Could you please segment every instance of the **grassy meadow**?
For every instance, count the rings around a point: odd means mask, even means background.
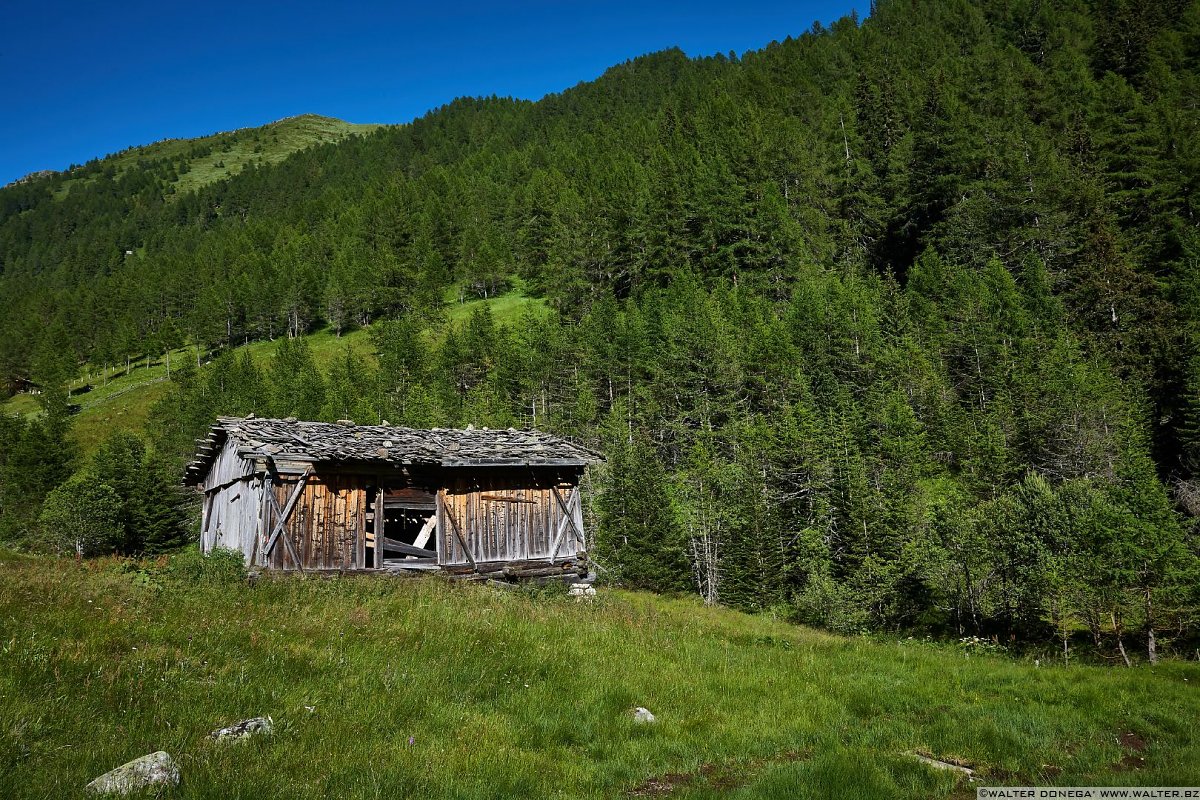
[[[170,159],[187,163],[189,171],[181,175],[174,185],[177,192],[184,193],[230,177],[252,163],[261,166],[280,162],[293,153],[314,145],[338,141],[350,135],[368,133],[382,126],[378,124],[358,124],[313,114],[305,114],[282,119],[260,127],[184,139],[170,139],[135,147],[107,156],[104,160],[118,175],[144,159]],[[210,145],[213,150],[212,154],[197,158],[190,157],[189,152],[197,145]],[[66,196],[81,179],[73,178],[64,181],[57,193],[58,197]]]
[[[152,406],[168,391],[166,361],[162,356],[148,360],[144,357],[134,360],[127,373],[124,364],[111,366],[106,372],[96,365],[86,365],[83,373],[72,385],[72,403],[79,408],[73,419],[72,433],[83,455],[93,453],[108,435],[117,431],[144,433]],[[543,299],[527,296],[524,285],[517,282],[511,291],[491,298],[458,302],[456,290],[448,290],[443,311],[448,322],[457,326],[464,325],[475,311],[487,306],[498,324],[516,324],[525,313],[544,314],[550,310]],[[324,371],[347,348],[374,364],[375,356],[368,329],[355,329],[338,336],[328,327],[305,336],[316,364]],[[30,415],[41,412],[36,397],[27,393],[20,393],[0,402],[0,413]],[[237,348],[236,353],[247,352],[258,365],[265,368],[277,346],[277,341],[255,341]],[[171,352],[173,368],[188,362],[195,363],[196,351],[189,346]]]
[[[922,753],[975,766],[979,784],[1200,785],[1200,664],[1176,662],[1131,669],[1042,664],[915,642],[848,639],[682,599],[603,589],[595,602],[579,602],[553,591],[512,591],[426,579],[278,577],[249,586],[191,555],[143,565],[114,559],[77,563],[2,553],[0,569],[0,795],[14,799],[78,796],[86,781],[132,758],[163,748],[181,765],[182,783],[166,795],[198,798],[595,797],[967,798],[975,795],[968,779],[918,763],[906,753]],[[210,730],[256,715],[271,715],[276,733],[250,742],[218,745],[205,737]],[[636,725],[630,711],[641,704],[659,716],[655,725]]]

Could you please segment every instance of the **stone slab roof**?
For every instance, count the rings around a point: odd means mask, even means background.
[[[488,466],[583,466],[601,461],[595,453],[557,437],[531,430],[453,429],[414,429],[387,425],[361,426],[348,421],[333,423],[251,417],[244,418],[220,417],[212,428],[207,439],[197,440],[198,453],[185,470],[185,484],[199,484],[228,438],[235,441],[240,455],[249,458],[266,458],[317,463],[353,462],[398,465],[430,465],[446,467]]]

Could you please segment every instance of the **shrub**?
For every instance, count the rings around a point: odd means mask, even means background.
[[[242,552],[222,548],[218,548],[208,555],[203,555],[197,547],[189,547],[170,556],[165,571],[166,578],[172,582],[183,585],[230,585],[245,581],[246,571]]]
[[[120,498],[112,487],[99,481],[92,472],[79,472],[49,493],[43,505],[39,521],[44,540],[53,548],[61,553],[74,553],[78,558],[111,551],[118,546],[122,534]]]

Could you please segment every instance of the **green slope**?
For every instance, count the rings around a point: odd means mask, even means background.
[[[1200,746],[1192,720],[1200,718],[1200,667],[1180,662],[1130,670],[1018,661],[950,646],[839,637],[681,599],[603,590],[594,603],[424,579],[296,577],[214,585],[193,556],[175,570],[108,559],[85,563],[1,557],[0,618],[7,620],[0,662],[0,780],[11,798],[76,796],[88,780],[134,757],[163,748],[181,764],[182,784],[169,796],[196,798],[439,797],[906,798],[974,798],[974,786],[959,774],[922,765],[909,752],[966,762],[977,770],[976,785],[1195,785],[1200,782]],[[206,738],[215,729],[258,714],[274,718],[274,736],[221,746]],[[652,726],[633,723],[635,706],[647,706],[658,718]]]
[[[190,191],[237,174],[249,164],[262,165],[278,163],[296,151],[318,144],[339,141],[351,135],[367,133],[383,126],[378,124],[358,124],[313,114],[305,114],[287,118],[261,126],[188,139],[169,139],[147,145],[134,147],[102,159],[102,165],[113,168],[118,175],[141,161],[166,159],[185,168],[173,184],[177,193]],[[57,196],[64,196],[82,182],[68,177],[57,192]]]
[[[105,374],[93,365],[86,365],[79,379],[72,386],[72,402],[79,408],[73,419],[73,434],[84,455],[92,453],[110,433],[117,431],[143,433],[152,407],[168,390],[166,359],[147,360],[143,358],[133,363],[127,374],[123,366],[111,369]],[[544,300],[527,296],[519,281],[517,288],[506,294],[484,300],[460,303],[455,300],[457,293],[449,290],[444,311],[447,322],[452,325],[462,325],[477,309],[488,307],[498,324],[515,323],[527,312],[548,313]],[[373,362],[374,354],[367,329],[358,329],[338,337],[328,328],[306,336],[316,364],[323,369],[346,347]],[[40,413],[36,397],[28,393],[20,393],[0,403],[0,413],[30,415]],[[260,365],[267,365],[277,344],[270,341],[257,341],[235,349],[237,353],[246,352]],[[174,365],[197,358],[195,349],[186,347],[172,352],[171,360]]]

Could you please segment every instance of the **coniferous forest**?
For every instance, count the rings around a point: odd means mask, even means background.
[[[590,472],[590,511],[602,579],[786,616],[842,632],[907,631],[1089,648],[1108,657],[1192,652],[1200,620],[1200,3],[1183,0],[880,0],[865,19],[850,18],[747,54],[692,59],[670,50],[636,59],[541,102],[460,98],[416,121],[308,149],[195,190],[175,192],[179,161],[96,162],[0,189],[0,376],[9,394],[38,386],[43,415],[0,418],[0,533],[12,540],[79,528],[69,548],[153,554],[187,540],[187,508],[167,499],[194,442],[218,414],[253,414],[417,426],[535,427],[566,435],[603,453],[607,464]],[[207,365],[179,364],[143,438],[117,435],[90,456],[73,447],[67,383],[82,371],[162,353],[187,343],[210,355]],[[484,308],[462,323],[449,323],[443,298],[491,298],[518,289],[539,300],[525,314],[499,320]],[[319,370],[303,334],[367,328],[375,358],[350,351]],[[263,339],[278,342],[266,367],[234,348]],[[89,497],[68,483],[78,472],[105,478]]]

